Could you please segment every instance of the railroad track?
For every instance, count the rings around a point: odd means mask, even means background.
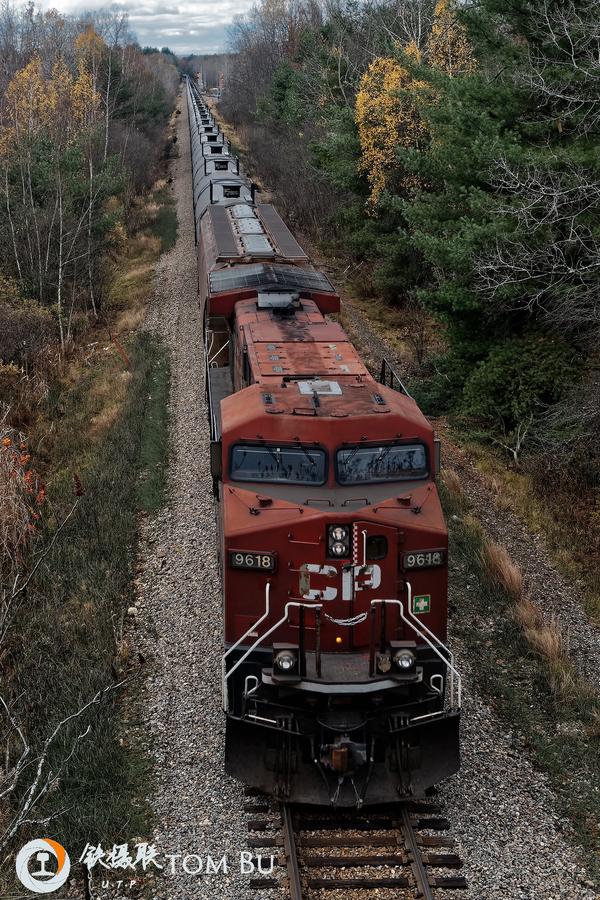
[[[246,812],[263,815],[248,822],[250,848],[258,856],[276,856],[279,868],[267,876],[254,876],[249,884],[258,891],[274,889],[280,892],[285,883],[290,900],[310,900],[330,891],[387,891],[383,896],[437,900],[441,891],[467,888],[465,877],[455,874],[463,863],[453,850],[454,840],[445,833],[450,826],[437,805],[426,802],[416,802],[362,813],[294,807],[286,804],[273,805],[268,798],[257,798],[246,804]]]

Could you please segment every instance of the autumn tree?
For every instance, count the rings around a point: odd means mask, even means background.
[[[458,18],[456,0],[438,0],[435,11],[430,34],[428,38],[426,55],[428,64],[432,67],[450,76],[455,76],[472,72],[476,66],[472,47],[465,26]]]
[[[28,57],[13,73],[0,97],[0,185],[5,213],[0,219],[0,247],[4,251],[1,268],[18,282],[23,296],[34,298],[55,314],[62,348],[70,342],[79,317],[84,311],[99,319],[108,272],[107,253],[115,217],[104,205],[111,194],[122,194],[125,207],[131,191],[145,188],[151,182],[159,135],[178,85],[178,76],[171,60],[164,54],[143,55],[136,47],[124,44],[128,37],[126,17],[99,14],[82,22],[52,13],[36,13],[33,8],[23,20],[5,13],[0,19],[0,42],[13,40],[19,49],[19,32],[30,45]],[[8,58],[15,61],[27,55],[24,50]]]
[[[78,72],[74,76],[62,58],[55,61],[49,78],[44,78],[40,56],[36,57],[13,77],[6,92],[1,149],[4,172],[4,192],[17,274],[29,289],[35,288],[40,303],[55,302],[62,348],[70,333],[70,321],[65,321],[65,278],[69,271],[74,285],[73,267],[82,256],[81,239],[87,223],[89,227],[98,193],[94,180],[91,143],[97,120],[100,98],[93,86],[93,77],[81,59]],[[82,152],[87,151],[89,189],[80,199],[74,197],[72,179],[82,177],[79,168]],[[92,243],[88,239],[88,262],[91,267]]]
[[[395,59],[390,57],[382,57],[374,60],[363,77],[356,99],[356,119],[362,154],[360,168],[366,175],[371,189],[370,200],[372,207],[376,205],[383,191],[389,188],[406,186],[406,176],[398,172],[396,150],[398,146],[417,149],[422,145],[427,133],[426,127],[417,107],[410,98],[410,92],[416,90],[411,73]],[[408,50],[418,58],[420,54],[413,44]]]
[[[426,119],[421,110],[425,104],[437,102],[436,92],[412,70],[406,66],[406,59],[419,65],[423,63],[449,76],[456,76],[470,72],[474,67],[474,59],[464,26],[457,19],[455,4],[450,0],[438,0],[424,52],[412,41],[402,49],[397,43],[398,50],[403,51],[401,61],[394,57],[377,57],[362,77],[356,100],[356,119],[362,151],[361,168],[366,174],[371,187],[370,203],[375,206],[384,190],[394,186],[398,190],[415,186],[414,177],[398,171],[397,148],[420,150],[426,146],[428,134]]]

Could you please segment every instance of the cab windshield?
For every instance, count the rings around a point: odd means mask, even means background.
[[[425,477],[428,473],[427,468],[427,457],[424,444],[403,445],[362,446],[348,447],[337,451],[336,459],[338,483],[345,485],[405,480]]]
[[[259,481],[275,483],[285,482],[289,483],[323,485],[326,479],[326,456],[324,451],[320,449],[300,447],[282,447],[274,445],[251,446],[247,445],[237,445],[232,448],[230,471],[231,480],[252,482]]]

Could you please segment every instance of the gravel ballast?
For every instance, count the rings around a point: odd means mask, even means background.
[[[226,853],[230,867],[228,875],[185,876],[177,859],[177,875],[156,878],[153,896],[158,900],[244,899],[248,878],[240,874],[239,853],[247,849],[242,787],[224,774],[224,717],[221,704],[222,607],[216,553],[215,522],[209,461],[209,433],[204,391],[202,325],[198,303],[189,136],[185,98],[179,100],[177,159],[172,162],[171,172],[177,205],[178,237],[174,248],[162,257],[158,265],[155,298],[145,326],[161,335],[170,353],[171,372],[169,498],[161,513],[142,525],[138,580],[140,588],[135,629],[137,644],[149,667],[142,702],[156,770],[151,801],[156,823],[154,842],[162,853],[200,854],[205,863],[208,854],[218,863]]]
[[[152,891],[154,900],[261,899],[270,893],[248,889],[248,876],[240,874],[239,853],[247,848],[247,818],[242,787],[223,773],[224,721],[221,705],[222,610],[215,547],[215,527],[209,460],[209,438],[204,393],[201,321],[197,303],[191,169],[186,104],[180,100],[178,122],[179,158],[171,163],[179,226],[177,244],[159,263],[155,297],[146,326],[160,334],[169,348],[171,369],[169,497],[161,513],[143,522],[139,554],[137,614],[131,626],[131,638],[146,661],[148,673],[142,691],[140,734],[147,735],[156,774],[148,792],[156,823],[153,841],[163,853],[211,855],[217,861],[226,853],[230,864],[230,873],[199,877],[181,873],[156,877]],[[568,826],[554,814],[554,799],[544,776],[534,770],[516,741],[477,694],[474,678],[466,671],[463,731],[463,770],[440,791],[459,846],[473,900],[524,900],[528,898],[591,900],[597,895],[586,886]],[[367,341],[369,325],[366,320],[360,326]],[[466,668],[458,646],[458,667]],[[349,900],[361,894],[348,892]]]

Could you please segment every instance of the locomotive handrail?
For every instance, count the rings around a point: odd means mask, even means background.
[[[406,581],[407,588],[408,608],[408,615],[434,640],[438,640],[431,630],[421,620],[417,620],[412,611],[412,586],[410,582]],[[450,648],[442,644],[447,651],[452,668],[450,670],[451,675],[450,682],[450,686],[451,696],[454,692],[454,655],[450,649]],[[459,706],[460,708],[461,686],[461,682],[459,675]]]
[[[400,616],[403,622],[410,626],[429,646],[448,668],[453,676],[450,681],[450,700],[451,708],[454,707],[454,687],[455,689],[454,676],[457,681],[457,699],[456,708],[460,710],[462,701],[462,678],[453,663],[453,656],[445,645],[440,640],[440,644],[448,654],[448,658],[445,657],[438,648],[420,628],[429,633],[437,642],[438,639],[432,633],[422,622],[415,620],[412,622],[404,615],[404,605],[401,600],[393,599],[373,599],[370,604],[372,609],[377,605],[397,605],[400,609]]]
[[[271,582],[267,581],[265,588],[265,613],[252,625],[248,629],[222,656],[222,678],[223,708],[227,712],[228,707],[227,700],[226,685],[228,677],[226,673],[226,658],[268,617],[270,610],[270,594]]]
[[[288,619],[290,608],[305,608],[319,610],[323,608],[322,604],[305,603],[294,601],[290,601],[285,605],[283,617],[262,635],[257,637],[255,641],[245,652],[230,670],[226,672],[226,658],[268,617],[270,610],[270,582],[267,582],[265,590],[265,612],[225,653],[222,658],[222,679],[223,705],[224,711],[228,712],[227,682],[230,677],[257,647],[262,643]]]
[[[211,384],[210,377],[210,370],[208,354],[205,352],[205,374],[207,398],[209,410],[210,428],[210,437],[212,441],[219,440],[220,435],[218,433],[218,423],[215,411],[214,410]]]
[[[380,383],[405,395],[411,399],[413,399],[409,392],[393,367],[387,359],[383,356],[379,379]]]

